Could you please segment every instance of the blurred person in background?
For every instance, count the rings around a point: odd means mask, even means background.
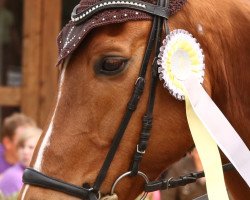
[[[27,127],[23,129],[23,131],[22,135],[18,138],[17,143],[18,163],[14,165],[5,171],[0,179],[0,192],[3,196],[7,198],[8,197],[16,194],[17,195],[21,188],[23,184],[22,181],[22,176],[25,168],[29,166],[33,153],[35,147],[40,136],[42,132],[42,130],[38,128],[34,127]]]
[[[3,125],[2,136],[1,134],[0,155],[0,177],[3,172],[7,169],[13,165],[18,161],[17,150],[17,144],[18,138],[22,133],[24,128],[27,127],[35,127],[36,125],[35,121],[32,119],[23,114],[19,113],[15,113],[10,116],[4,119]]]

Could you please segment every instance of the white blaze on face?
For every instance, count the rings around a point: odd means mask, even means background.
[[[43,155],[45,150],[50,144],[50,139],[52,132],[54,124],[54,120],[55,114],[57,110],[58,104],[61,97],[62,86],[65,74],[65,72],[68,62],[70,58],[68,58],[64,63],[62,69],[59,85],[58,95],[56,104],[52,118],[46,133],[44,138],[39,149],[37,157],[34,165],[34,169],[38,171],[41,171],[41,167],[43,159]]]
[[[62,85],[64,79],[65,71],[65,70],[67,66],[69,58],[64,63],[62,69],[59,85],[59,88],[57,100],[53,115],[48,129],[43,140],[38,152],[38,154],[34,165],[34,169],[38,171],[41,171],[41,167],[43,159],[43,155],[45,150],[49,145],[50,144],[49,140],[53,129],[54,119],[55,114],[57,110],[58,104],[59,101],[61,97]],[[24,200],[27,192],[29,188],[29,185],[25,185],[24,189],[22,193],[21,200]]]
[[[29,187],[29,185],[25,185],[25,187],[22,194],[21,199],[22,200],[26,199],[25,198],[25,195]]]

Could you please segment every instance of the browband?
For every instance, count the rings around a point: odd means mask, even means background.
[[[152,14],[161,17],[168,19],[169,14],[167,8],[142,1],[135,0],[123,1],[119,1],[105,0],[100,2],[99,2],[90,7],[86,10],[80,11],[82,12],[77,13],[78,8],[80,8],[80,4],[79,4],[74,8],[72,13],[71,16],[71,20],[77,25],[81,24],[89,18],[98,12],[103,11],[101,10],[111,9],[124,8],[137,10]]]

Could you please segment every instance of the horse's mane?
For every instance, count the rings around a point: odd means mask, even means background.
[[[191,33],[197,38],[205,52],[206,66],[206,74],[208,75],[210,84],[206,89],[209,90],[213,99],[235,128],[241,135],[244,141],[247,142],[247,130],[250,130],[250,111],[249,107],[250,103],[250,91],[248,87],[250,86],[250,74],[249,70],[250,60],[250,39],[249,35],[250,31],[250,2],[243,0],[232,1],[230,0],[226,0],[216,1],[218,0],[202,1],[195,0],[193,1],[188,1],[182,12],[176,14],[177,19],[173,20],[173,28],[188,28]],[[199,27],[203,28],[197,31]]]

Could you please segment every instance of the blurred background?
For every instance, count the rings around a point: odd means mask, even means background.
[[[61,28],[69,21],[71,12],[73,8],[80,0],[35,0],[0,0],[0,121],[14,112],[21,112],[33,118],[41,128],[43,127],[55,95],[56,93],[58,72],[55,66],[57,59],[57,53],[56,38]]]

